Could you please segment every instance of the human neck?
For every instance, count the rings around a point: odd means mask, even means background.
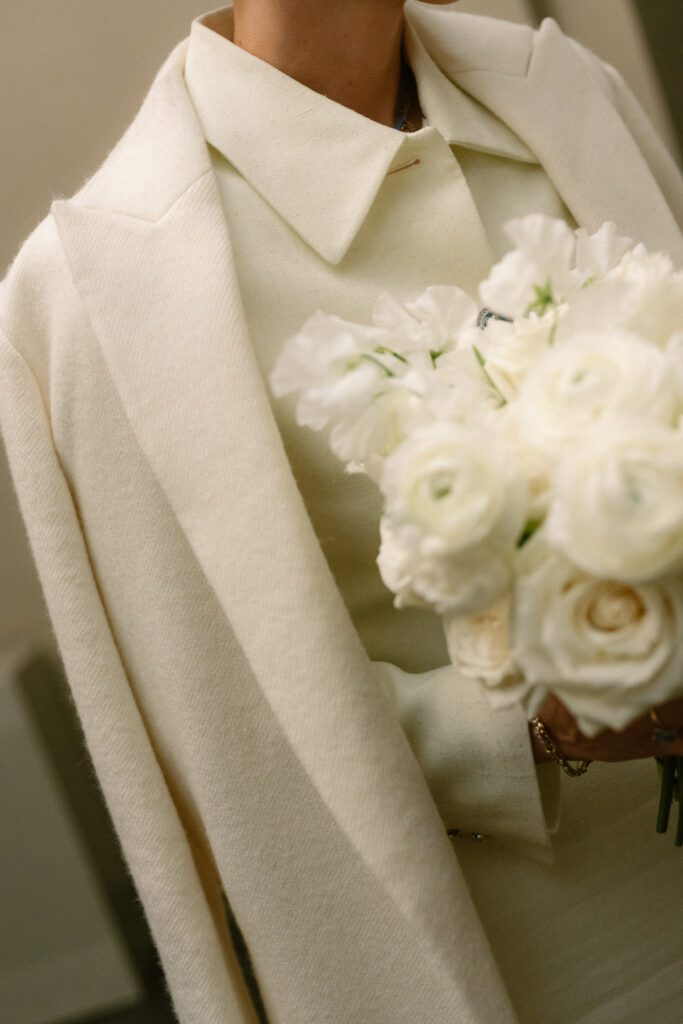
[[[403,19],[403,0],[234,0],[234,43],[315,91],[381,124],[393,125],[395,102],[400,74]]]

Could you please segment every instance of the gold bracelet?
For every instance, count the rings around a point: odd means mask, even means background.
[[[576,766],[572,766],[560,751],[552,735],[538,715],[532,721],[532,725],[536,736],[546,751],[562,768],[566,773],[572,777],[577,777],[584,774],[593,760],[583,760]]]

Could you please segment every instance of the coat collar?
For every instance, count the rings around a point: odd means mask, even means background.
[[[96,175],[75,198],[52,205],[73,276],[134,432],[288,739],[330,810],[345,838],[415,927],[418,946],[446,971],[472,1010],[467,1019],[478,1022],[479,991],[500,992],[500,1006],[506,1005],[497,972],[433,802],[398,724],[387,710],[369,662],[330,575],[290,471],[248,336],[222,207],[203,134],[182,80],[186,41],[171,53],[133,125]],[[541,159],[579,223],[594,226],[612,214],[622,230],[637,237],[642,217],[634,214],[631,189],[640,196],[649,219],[671,234],[659,191],[616,114],[604,109],[600,136],[591,134],[588,116],[601,101],[596,89],[581,84],[583,65],[556,28],[546,26],[536,39],[528,30],[498,27],[441,9],[422,18],[421,37],[447,73],[512,126]],[[454,16],[462,28],[452,49],[444,49],[444,19]],[[623,165],[631,167],[627,198],[621,181]],[[548,104],[558,104],[559,116],[547,117]],[[615,175],[610,171],[615,152],[620,155]],[[468,37],[472,61],[462,53]],[[483,66],[495,54],[497,69]]]
[[[185,66],[185,83],[207,141],[233,166],[300,237],[330,263],[338,264],[350,247],[390,170],[413,159],[422,132],[408,139],[406,135],[379,124],[315,92],[232,43],[233,27],[229,9],[221,11],[220,34],[208,27],[216,22],[207,14],[193,21]],[[441,72],[419,39],[419,25],[406,16],[406,49],[415,74],[425,119],[447,142],[526,162],[536,162],[532,153],[501,120],[466,94]]]
[[[552,19],[546,18],[532,38],[517,36],[517,63],[509,57],[498,60],[498,46],[504,54],[501,23],[484,30],[471,22],[462,39],[458,33],[444,31],[448,8],[429,8],[421,13],[421,39],[446,75],[453,78],[460,87],[503,119],[534,152],[578,224],[594,232],[604,221],[613,220],[621,233],[655,251],[666,250],[678,264],[683,261],[683,245],[679,228],[637,144],[595,76],[597,72]],[[466,61],[464,50],[469,42],[482,61],[478,68],[474,60]],[[481,41],[491,32],[489,56],[482,52]],[[525,54],[527,64],[522,72],[520,64]],[[478,49],[474,37],[480,35]]]
[[[420,48],[459,89],[508,125],[516,137],[540,161],[578,224],[594,231],[605,220],[614,220],[621,233],[643,242],[650,250],[665,249],[678,261],[683,260],[680,231],[641,152],[591,68],[551,18],[544,21],[536,34],[528,27],[470,15],[445,7],[430,7],[407,0],[406,14]],[[71,202],[83,206],[100,207],[148,220],[157,220],[196,178],[210,169],[202,127],[181,83],[188,45],[186,39],[173,51],[160,71],[138,116],[97,173]],[[376,179],[392,164],[385,154],[374,171]],[[384,128],[392,139],[399,134]]]

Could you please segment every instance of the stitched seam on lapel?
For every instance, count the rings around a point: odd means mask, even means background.
[[[81,202],[76,198],[65,200],[58,200],[53,203],[51,209],[53,216],[55,208],[72,205],[82,210],[89,210],[101,212],[106,212],[132,220],[150,224],[161,223],[177,203],[195,186],[209,175],[214,174],[213,169],[209,167],[203,171],[182,189],[171,201],[158,217],[154,218],[145,217],[132,213],[103,205],[97,205]],[[59,219],[54,217],[62,244],[67,264],[69,261],[59,225]]]

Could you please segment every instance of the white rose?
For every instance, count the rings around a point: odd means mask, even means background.
[[[487,608],[509,590],[514,553],[510,545],[490,539],[461,551],[453,552],[425,539],[419,527],[409,523],[397,524],[384,517],[380,524],[381,545],[377,562],[383,582],[395,596],[395,607],[415,606],[432,608],[439,614],[453,613],[468,614]]]
[[[385,496],[387,515],[397,523],[411,523],[419,527],[425,537],[437,541],[440,548],[456,551],[476,545],[491,535],[514,546],[524,524],[526,507],[526,483],[516,467],[512,451],[494,435],[449,422],[437,422],[414,433],[386,459],[381,480],[381,488]]]
[[[652,579],[683,567],[683,439],[681,433],[641,418],[616,418],[591,434],[590,444],[578,446],[562,459],[555,476],[555,491],[547,522],[547,539],[576,564],[594,575],[633,581]]]
[[[501,683],[513,668],[512,653],[510,642],[510,617],[511,603],[509,593],[477,614],[452,614],[444,617],[444,627],[451,663],[465,675],[477,679],[486,685],[493,686]]]
[[[584,332],[553,346],[530,372],[520,391],[514,410],[522,440],[554,458],[559,449],[578,442],[601,421],[618,413],[641,414],[669,425],[673,422],[677,403],[675,388],[667,371],[667,363],[663,353],[634,335],[614,331],[601,333]]]
[[[604,728],[620,730],[653,705],[675,697],[683,692],[683,581],[680,577],[649,583],[634,584],[594,578],[548,549],[538,533],[520,553],[520,574],[517,580],[514,598],[514,659],[524,678],[524,690],[515,694],[531,718],[551,691],[570,709],[583,733],[592,737]]]

